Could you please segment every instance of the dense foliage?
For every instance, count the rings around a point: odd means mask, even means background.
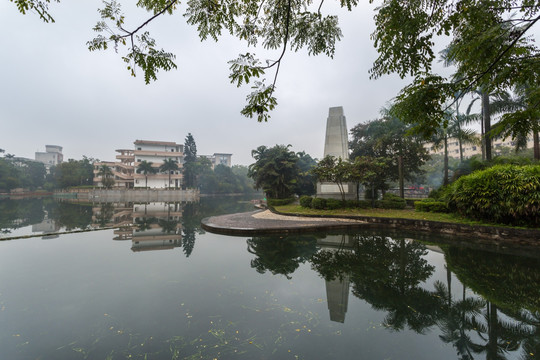
[[[65,188],[74,186],[89,185],[93,185],[93,173],[94,167],[93,165],[94,159],[83,156],[82,160],[69,159],[67,162],[63,162],[51,168],[51,181],[55,188]]]
[[[256,150],[252,150],[252,157],[257,161],[249,166],[248,176],[255,180],[255,189],[262,189],[268,197],[276,199],[290,198],[293,194],[302,195],[310,195],[315,193],[315,179],[310,170],[317,164],[311,157],[303,152],[296,153],[289,149],[292,145],[276,145],[271,148],[264,146],[259,146]]]
[[[36,189],[44,186],[45,180],[45,166],[41,163],[30,161],[24,161],[2,158],[0,158],[0,192],[18,188],[23,188]]]
[[[213,171],[208,161],[199,161],[200,167],[200,173],[198,176],[198,181],[201,193],[206,194],[232,194],[251,193],[255,192],[253,185],[253,181],[247,177],[248,170],[246,166],[238,165],[234,165],[232,168],[221,164],[215,166]]]
[[[422,171],[421,167],[429,158],[427,151],[424,147],[422,142],[415,136],[409,134],[411,126],[390,115],[388,110],[382,110],[382,118],[365,123],[361,123],[353,127],[350,131],[352,137],[349,145],[351,152],[351,159],[355,159],[359,157],[368,157],[385,163],[384,176],[375,177],[371,184],[378,190],[384,191],[389,188],[389,183],[400,180],[400,187],[403,188],[403,181],[414,182],[418,176]]]
[[[540,225],[540,165],[521,166],[513,165],[497,165],[485,170],[475,172],[469,175],[461,177],[451,185],[447,195],[450,209],[472,218],[483,220],[515,225],[523,225],[536,226]]]

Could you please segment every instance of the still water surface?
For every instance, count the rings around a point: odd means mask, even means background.
[[[81,228],[119,227],[112,229],[81,233],[0,241],[0,359],[540,359],[540,254],[533,252],[520,256],[448,245],[430,237],[430,243],[415,241],[426,236],[396,233],[364,232],[263,237],[234,237],[207,233],[200,229],[200,220],[205,216],[253,210],[246,198],[203,198],[199,203],[101,204],[80,204],[58,203],[51,199],[0,200],[0,229],[4,238],[15,235]]]

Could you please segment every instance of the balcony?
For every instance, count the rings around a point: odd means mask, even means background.
[[[170,152],[164,151],[144,150],[135,150],[134,153],[135,156],[155,156],[171,158],[178,157],[183,157],[183,153],[181,152]]]

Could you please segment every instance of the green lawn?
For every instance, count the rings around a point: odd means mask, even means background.
[[[456,214],[437,213],[427,212],[418,212],[413,209],[396,210],[390,209],[347,209],[325,210],[320,210],[302,207],[297,204],[288,204],[290,205],[277,206],[273,207],[279,212],[285,214],[326,215],[340,216],[338,215],[353,216],[384,217],[391,218],[397,218],[434,221],[472,225],[497,226],[511,227],[511,226],[492,223],[488,223],[469,219]]]

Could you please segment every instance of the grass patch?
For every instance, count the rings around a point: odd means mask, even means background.
[[[493,226],[526,229],[532,229],[530,228],[511,226],[500,224],[483,222],[470,219],[457,214],[449,213],[418,212],[412,209],[405,209],[401,210],[391,209],[381,209],[377,208],[369,209],[360,209],[358,208],[350,209],[321,210],[301,207],[298,203],[281,206],[276,206],[275,209],[279,212],[286,214],[309,215],[318,215],[322,216],[327,215],[340,216],[360,216],[404,219],[423,220],[451,223],[470,225]]]

